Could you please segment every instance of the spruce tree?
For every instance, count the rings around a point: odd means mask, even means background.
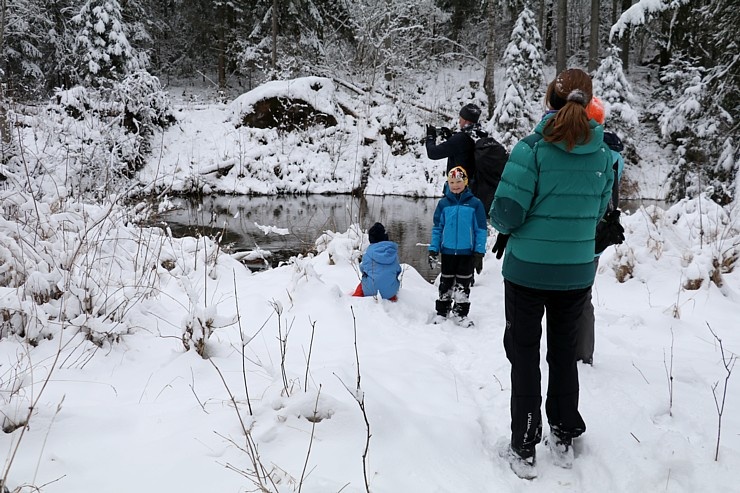
[[[660,125],[660,130],[665,144],[674,146],[678,155],[677,165],[671,173],[670,198],[677,199],[708,191],[714,200],[723,204],[737,199],[740,172],[739,147],[737,136],[737,116],[740,105],[740,78],[737,27],[740,22],[740,11],[735,0],[679,0],[670,2],[638,2],[631,6],[629,15],[623,15],[611,29],[611,38],[624,35],[628,27],[636,28],[657,20],[670,28],[657,31],[645,29],[660,49],[660,86],[653,96],[654,103],[651,110]]]
[[[605,124],[610,130],[618,134],[627,145],[631,143],[632,130],[638,123],[638,113],[631,107],[635,99],[631,87],[624,74],[622,67],[622,61],[620,57],[620,49],[615,45],[611,45],[608,50],[608,54],[602,61],[593,78],[593,94],[598,97],[604,102],[607,115],[607,120]]]
[[[670,198],[676,200],[708,191],[712,199],[721,204],[727,204],[735,198],[737,191],[733,181],[737,173],[737,166],[733,156],[737,154],[737,143],[733,138],[733,133],[727,131],[735,123],[732,117],[720,104],[721,99],[716,96],[707,78],[707,69],[699,65],[697,60],[676,57],[673,61],[662,70],[661,82],[665,84],[664,88],[656,93],[656,98],[668,101],[659,118],[661,135],[667,143],[675,146],[678,156],[675,168],[671,173]]]
[[[122,19],[122,11],[118,0],[88,0],[73,20],[79,27],[76,39],[75,50],[78,66],[78,75],[82,81],[93,86],[107,85],[110,81],[120,80],[128,73],[143,68],[146,64],[146,58],[139,55],[131,46],[128,40],[125,26]]]
[[[504,54],[503,61],[505,68],[504,94],[498,101],[492,116],[493,125],[499,134],[503,145],[510,148],[520,139],[529,134],[540,118],[540,105],[543,95],[542,87],[544,78],[541,51],[541,40],[534,15],[528,8],[524,8],[518,18],[512,31],[511,37]]]

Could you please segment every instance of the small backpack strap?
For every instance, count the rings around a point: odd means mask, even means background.
[[[619,192],[618,169],[618,163],[619,162],[615,161],[612,166],[614,171],[614,180],[612,190],[611,200],[610,201],[613,209],[618,209],[619,203]]]

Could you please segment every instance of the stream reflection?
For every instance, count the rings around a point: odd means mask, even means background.
[[[156,219],[167,222],[175,236],[223,234],[223,243],[230,244],[233,251],[254,250],[257,246],[272,253],[271,262],[273,266],[298,254],[305,254],[314,250],[314,241],[326,230],[344,233],[352,223],[358,223],[365,231],[376,222],[383,222],[391,240],[398,243],[400,261],[413,267],[426,279],[432,283],[439,271],[433,271],[428,267],[426,246],[431,238],[433,213],[439,198],[415,198],[396,196],[383,196],[353,197],[348,195],[256,196],[223,196],[209,195],[200,201],[183,198],[172,199],[177,208],[161,214]],[[289,235],[272,234],[267,235],[254,224],[288,229]]]
[[[293,256],[314,251],[314,241],[326,230],[344,233],[352,223],[359,223],[365,231],[376,222],[383,223],[392,241],[398,242],[400,260],[416,269],[426,280],[433,282],[439,271],[428,268],[426,247],[431,237],[433,214],[439,198],[416,198],[397,196],[383,196],[353,197],[348,195],[256,196],[234,196],[208,195],[201,200],[178,198],[172,200],[177,208],[159,215],[158,219],[167,222],[175,236],[223,234],[223,243],[230,244],[233,251],[253,250],[257,247],[272,252],[271,262],[273,267]],[[651,200],[622,200],[619,207],[626,212],[633,212],[642,206],[655,205],[665,209],[666,202]],[[256,224],[289,230],[287,235],[272,234],[266,235]]]

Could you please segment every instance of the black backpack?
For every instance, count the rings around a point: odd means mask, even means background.
[[[505,148],[497,141],[492,137],[484,134],[475,140],[474,154],[475,168],[475,177],[471,184],[471,190],[475,196],[479,198],[483,203],[487,218],[492,203],[506,163],[508,161],[509,155]]]

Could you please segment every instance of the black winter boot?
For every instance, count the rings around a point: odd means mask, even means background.
[[[470,302],[456,302],[452,309],[453,315],[453,320],[456,325],[463,327],[470,327],[474,326],[474,322],[467,317],[470,307]]]
[[[447,317],[451,307],[452,301],[453,300],[448,299],[444,300],[436,300],[436,308],[437,314],[443,317]]]
[[[454,304],[453,313],[461,318],[467,317],[470,307],[470,302],[459,302]]]

